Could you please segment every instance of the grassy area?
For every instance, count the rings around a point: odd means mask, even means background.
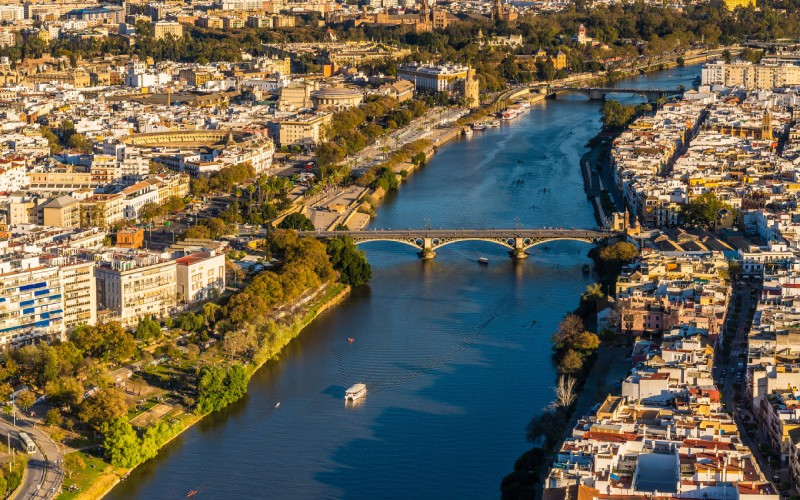
[[[137,406],[128,410],[128,420],[131,420],[136,417],[144,413],[153,407],[157,404],[155,401],[148,400],[144,405]]]
[[[99,498],[110,489],[125,472],[125,470],[116,468],[99,458],[81,451],[76,451],[68,455],[76,454],[78,458],[74,460],[84,465],[71,473],[71,478],[64,477],[62,492],[57,498],[60,500]],[[71,486],[78,486],[74,491],[70,491]]]

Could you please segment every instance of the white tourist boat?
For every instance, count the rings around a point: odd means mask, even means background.
[[[345,401],[355,401],[364,397],[367,392],[367,388],[365,384],[361,383],[357,383],[352,386],[346,390],[345,397]]]

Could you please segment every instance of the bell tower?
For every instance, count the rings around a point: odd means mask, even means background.
[[[766,108],[763,118],[761,128],[761,140],[773,140],[772,123],[772,119],[770,110]]]

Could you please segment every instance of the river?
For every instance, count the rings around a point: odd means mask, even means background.
[[[442,248],[434,261],[421,262],[410,247],[384,242],[363,245],[375,274],[370,286],[355,290],[350,298],[315,321],[273,361],[254,374],[246,399],[208,417],[164,448],[157,457],[138,468],[108,496],[112,498],[183,498],[190,489],[199,491],[195,498],[497,498],[501,478],[512,469],[514,460],[528,448],[524,428],[530,418],[553,400],[554,369],[549,338],[564,314],[573,309],[591,278],[581,272],[589,246],[575,242],[560,242],[534,247],[526,261],[514,263],[502,247],[480,242],[463,242]],[[434,227],[596,227],[594,216],[585,195],[579,165],[585,143],[599,131],[599,104],[576,94],[534,105],[527,114],[498,129],[489,129],[441,148],[427,166],[387,198],[370,226],[379,228]],[[671,70],[622,82],[622,86],[659,87],[690,86],[699,66]],[[344,406],[344,388],[362,381],[369,387],[368,397],[355,407]],[[487,267],[476,263],[480,255],[491,259]]]

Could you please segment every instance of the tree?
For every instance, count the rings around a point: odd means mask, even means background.
[[[571,347],[577,350],[584,351],[594,351],[599,347],[600,341],[599,337],[595,334],[587,331],[583,331],[571,339]]]
[[[142,459],[140,448],[140,443],[136,433],[126,418],[119,416],[102,423],[100,430],[105,437],[104,443],[105,457],[111,464],[118,467],[132,468],[141,463]]]
[[[48,410],[45,416],[44,421],[46,425],[53,426],[60,426],[63,421],[63,417],[58,409],[54,408]]]
[[[315,229],[311,220],[304,215],[298,212],[294,212],[285,217],[278,225],[277,227],[283,229],[289,229],[311,231]]]
[[[560,372],[565,373],[574,373],[580,371],[583,366],[583,360],[579,354],[575,351],[571,349],[568,349],[561,360],[558,367]]]
[[[600,273],[607,279],[616,279],[616,276],[620,273],[622,266],[628,263],[638,255],[638,249],[632,243],[621,241],[597,250],[593,250]]]
[[[9,400],[13,392],[12,386],[6,382],[2,382],[0,385],[0,402],[5,402]]]
[[[330,257],[330,261],[334,269],[340,272],[340,276],[339,281],[352,286],[357,286],[368,283],[372,277],[371,267],[368,262],[364,253],[358,249],[350,237],[338,237],[329,240],[326,251]]]
[[[45,387],[45,393],[48,400],[51,404],[66,405],[73,408],[78,406],[81,402],[85,393],[83,384],[74,377],[61,377],[58,379],[47,383]]]
[[[683,216],[685,221],[689,224],[705,227],[713,227],[717,220],[719,213],[723,210],[733,210],[730,206],[718,198],[714,192],[707,192],[691,200],[683,208]]]
[[[559,324],[558,331],[553,337],[553,342],[557,350],[564,347],[568,347],[572,345],[575,339],[582,333],[583,333],[585,328],[583,320],[578,316],[574,314],[568,314]]]
[[[145,222],[148,222],[159,217],[163,216],[164,212],[163,213],[162,207],[155,203],[150,202],[143,205],[139,210],[139,219]]]
[[[205,322],[205,318],[201,315],[196,314],[191,311],[184,311],[177,317],[178,323],[178,327],[187,332],[194,332],[200,330],[203,326]]]
[[[576,380],[570,376],[560,375],[555,389],[556,395],[556,406],[566,410],[568,408],[576,401],[577,397],[575,386],[576,386]]]
[[[72,452],[64,455],[63,463],[63,467],[67,477],[69,478],[73,476],[76,472],[83,470],[86,466],[86,464],[79,452]]]
[[[122,328],[119,322],[109,322],[107,323],[100,323],[94,326],[81,325],[72,333],[72,340],[76,346],[94,357],[104,361],[119,362],[130,358],[138,351],[134,338]]]
[[[15,399],[17,405],[21,410],[26,411],[35,404],[36,396],[32,391],[28,390],[24,390],[18,394]]]
[[[539,481],[542,467],[547,464],[547,458],[544,449],[536,447],[523,454],[515,463],[513,472],[504,477],[501,484],[501,496],[502,500],[526,500],[535,498],[535,486]]]
[[[221,317],[222,311],[222,307],[214,302],[209,302],[203,305],[203,316],[208,323],[212,325]]]
[[[103,423],[112,421],[113,419],[124,417],[127,413],[127,408],[122,391],[114,387],[107,387],[99,389],[93,396],[86,399],[81,403],[78,416],[81,420],[96,429],[100,429]]]
[[[539,415],[531,419],[526,428],[528,441],[536,443],[544,438],[544,448],[549,449],[556,445],[560,441],[564,426],[566,423],[566,416],[561,410],[551,408],[543,412]]]
[[[601,108],[602,120],[605,127],[611,129],[621,129],[627,126],[636,114],[636,107],[621,104],[620,102],[613,99],[608,99],[603,104],[602,108]]]
[[[237,363],[224,368],[216,366],[203,366],[198,373],[198,388],[197,411],[200,415],[218,410],[239,399],[246,394],[247,384],[249,378],[244,368]]]
[[[69,147],[83,153],[87,154],[92,153],[93,149],[92,143],[85,135],[78,133],[73,133],[69,138],[67,144]]]
[[[135,332],[135,338],[139,340],[147,341],[160,338],[162,335],[162,331],[160,325],[152,319],[148,317],[144,317],[140,319]]]

